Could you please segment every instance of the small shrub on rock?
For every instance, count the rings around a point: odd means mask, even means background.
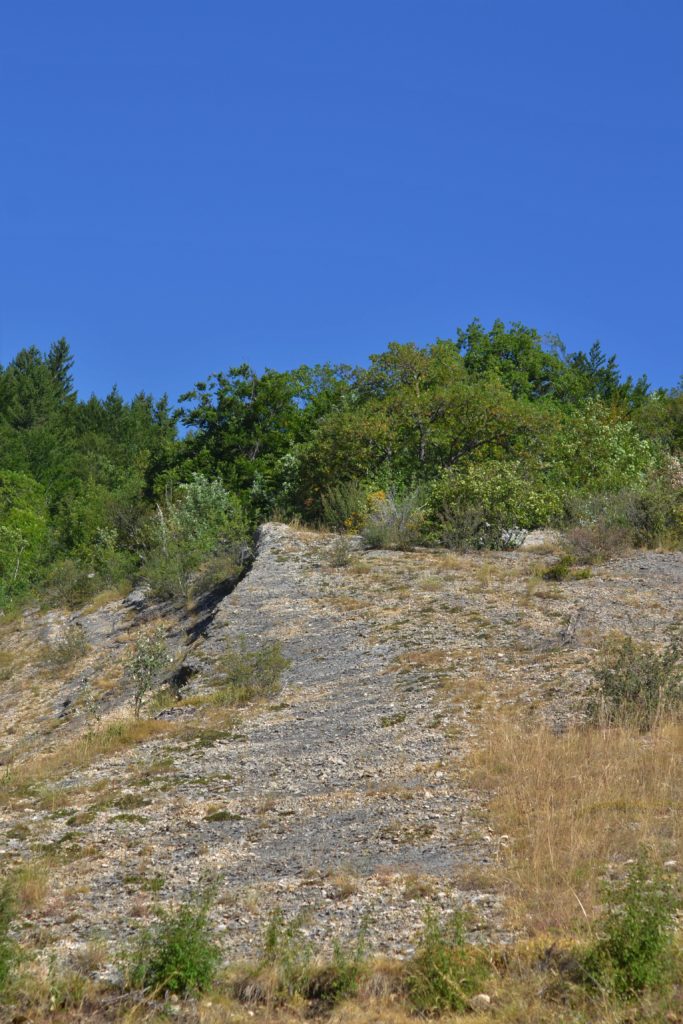
[[[344,534],[339,534],[334,540],[330,546],[329,553],[329,564],[334,568],[339,568],[346,567],[351,562],[351,546],[348,539]]]
[[[629,637],[613,636],[605,642],[593,671],[598,685],[598,692],[589,704],[589,717],[599,724],[625,724],[634,725],[643,732],[649,731],[658,721],[670,715],[679,715],[683,706],[683,644],[680,635],[674,635],[664,649],[660,651],[652,643],[638,642]]]
[[[72,623],[66,629],[61,638],[50,646],[48,660],[52,666],[67,666],[78,660],[86,654],[90,648],[84,628],[80,623]]]
[[[173,660],[166,643],[163,628],[159,627],[147,635],[142,637],[136,642],[134,651],[126,664],[126,674],[133,682],[135,687],[133,700],[135,717],[140,717],[145,698],[148,693],[156,684],[164,669],[169,667]]]

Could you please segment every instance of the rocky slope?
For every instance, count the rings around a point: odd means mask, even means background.
[[[0,854],[4,871],[20,869],[35,888],[22,919],[22,940],[66,961],[94,942],[102,944],[101,971],[111,973],[117,952],[158,907],[211,886],[213,914],[230,958],[255,955],[272,909],[300,915],[303,930],[324,945],[354,935],[365,920],[371,948],[393,954],[409,954],[427,903],[444,911],[458,905],[472,908],[472,933],[505,936],[505,910],[486,873],[505,837],[492,835],[486,819],[486,794],[470,791],[466,767],[468,753],[485,735],[492,715],[504,709],[542,718],[561,731],[582,712],[595,643],[612,630],[657,641],[683,612],[683,556],[642,552],[597,568],[590,579],[552,585],[538,575],[549,554],[543,547],[465,557],[436,552],[363,552],[357,542],[350,565],[331,567],[331,537],[272,523],[262,529],[255,565],[232,592],[191,611],[147,602],[139,593],[78,614],[33,612],[1,626],[0,757],[7,768],[0,793]],[[97,753],[98,736],[113,723],[130,722],[130,689],[121,669],[134,638],[151,623],[159,623],[184,666],[181,700],[149,711],[156,725],[116,752]],[[277,639],[290,662],[281,694],[272,701],[215,718],[206,701],[216,659],[243,639],[251,649]],[[56,667],[49,653],[72,624],[79,622],[91,646],[69,667]],[[70,751],[93,747],[74,764]]]

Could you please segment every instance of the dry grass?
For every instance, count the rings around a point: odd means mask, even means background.
[[[41,857],[26,862],[13,873],[11,880],[11,886],[16,905],[20,913],[27,913],[39,909],[43,904],[47,896],[51,879],[56,866],[46,857]]]
[[[644,736],[632,729],[577,729],[559,737],[543,727],[529,733],[513,721],[503,720],[492,726],[486,746],[473,754],[473,783],[493,792],[491,812],[496,831],[509,837],[501,852],[514,923],[533,932],[579,933],[596,914],[600,883],[610,865],[621,864],[645,844],[661,860],[681,858],[683,795],[683,725],[667,723]]]
[[[8,768],[0,781],[0,805],[29,792],[44,783],[85,767],[126,748],[144,743],[156,738],[174,735],[179,730],[175,725],[166,721],[123,719],[100,729],[89,732],[69,741],[54,751],[35,759],[29,763],[18,763]]]

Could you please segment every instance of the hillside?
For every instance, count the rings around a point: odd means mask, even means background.
[[[519,551],[458,555],[437,550],[369,551],[352,539],[349,563],[335,567],[333,536],[272,523],[261,528],[254,563],[232,590],[221,586],[189,606],[153,601],[140,591],[74,612],[29,610],[1,625],[2,763],[7,767],[0,793],[0,850],[5,872],[20,873],[22,900],[17,935],[44,965],[53,959],[65,968],[87,963],[90,978],[117,982],[120,951],[157,912],[211,887],[211,915],[226,963],[258,958],[265,929],[276,908],[289,920],[300,914],[302,931],[324,955],[366,927],[369,951],[404,958],[413,954],[427,906],[443,915],[458,907],[469,911],[468,938],[500,945],[525,931],[511,907],[506,861],[514,836],[503,835],[481,759],[501,725],[562,737],[583,719],[597,646],[612,631],[660,644],[683,613],[683,554],[639,551],[595,567],[589,578],[554,583],[543,578],[554,540],[533,535]],[[132,684],[122,669],[137,639],[160,626],[175,660],[167,674],[178,684],[178,694],[146,701],[140,721],[132,717]],[[237,664],[247,650],[281,654],[288,660],[280,691],[238,707],[216,701],[222,656]],[[661,849],[674,860],[680,833],[667,816]],[[613,861],[631,857],[614,832]],[[627,793],[621,816],[631,828]]]

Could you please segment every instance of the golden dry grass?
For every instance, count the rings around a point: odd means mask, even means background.
[[[157,738],[173,735],[178,731],[174,724],[164,721],[138,719],[122,719],[107,726],[84,734],[62,745],[56,750],[36,758],[29,763],[21,762],[7,768],[0,781],[0,804],[5,803],[47,781],[57,779],[73,771],[78,770],[129,747],[141,744]]]
[[[474,784],[492,792],[491,816],[498,833],[509,837],[502,847],[501,860],[514,923],[532,932],[576,933],[594,918],[599,901],[600,882],[611,865],[617,865],[632,857],[642,844],[661,860],[681,858],[683,795],[683,726],[670,721],[645,736],[629,728],[577,729],[559,737],[543,727],[527,732],[518,722],[502,719],[491,728],[486,744],[472,755]]]

